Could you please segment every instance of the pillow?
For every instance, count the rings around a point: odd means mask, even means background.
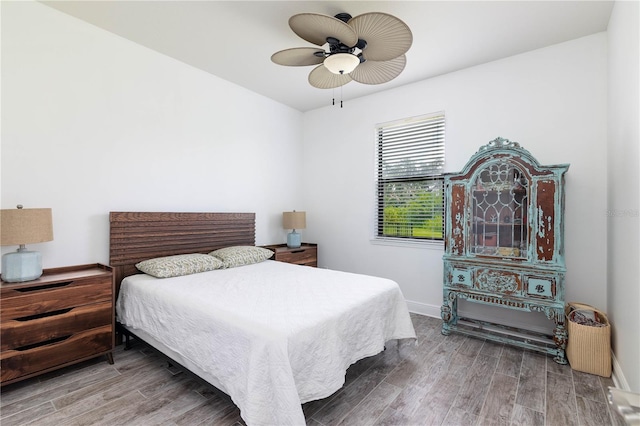
[[[217,258],[204,254],[197,253],[193,254],[186,254],[155,258],[143,261],[136,264],[136,268],[149,275],[159,278],[175,277],[219,269],[224,267],[223,262]]]
[[[209,255],[213,256],[223,261],[226,268],[230,268],[239,266],[248,265],[261,262],[270,258],[273,256],[274,252],[266,248],[251,246],[234,246],[230,247],[219,249],[209,253]]]

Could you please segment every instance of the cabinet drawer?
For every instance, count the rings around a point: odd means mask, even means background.
[[[4,382],[47,369],[82,359],[100,355],[112,351],[112,341],[113,337],[111,324],[82,332],[61,340],[55,340],[42,346],[24,348],[23,350],[7,350],[0,355],[1,379]]]
[[[529,277],[525,277],[526,283],[527,293],[529,296],[547,299],[554,299],[556,296],[556,286],[555,279],[551,277],[531,277],[527,276]]]
[[[451,275],[451,285],[458,286],[464,286],[471,287],[473,283],[472,274],[472,270],[465,268],[461,268],[453,267]]]
[[[105,279],[104,277],[93,277],[88,279],[64,281],[23,288],[2,288],[2,302],[1,321],[46,313],[104,301],[112,301],[112,282],[110,276]]]
[[[276,253],[275,260],[289,263],[300,264],[304,265],[315,266],[317,259],[317,249],[314,247],[302,247],[300,248]]]
[[[521,275],[518,273],[513,271],[501,269],[485,268],[479,268],[476,272],[475,285],[477,289],[492,293],[504,295],[518,295],[522,294],[522,282]]]
[[[0,346],[2,351],[19,348],[53,340],[59,338],[72,335],[81,331],[112,324],[112,302],[103,302],[97,304],[81,306],[76,308],[66,309],[45,314],[19,318],[3,322],[1,326]]]

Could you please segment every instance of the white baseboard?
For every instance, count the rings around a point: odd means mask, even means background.
[[[617,360],[612,350],[611,356],[612,358],[612,379],[616,388],[621,389],[627,391],[631,391],[630,387],[624,375],[620,365]]]
[[[441,306],[430,305],[418,302],[410,301],[407,300],[407,305],[410,312],[418,314],[437,318],[441,318],[440,310]]]

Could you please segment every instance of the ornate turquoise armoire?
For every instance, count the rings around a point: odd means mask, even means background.
[[[517,143],[500,137],[479,148],[461,172],[445,174],[445,244],[443,284],[442,333],[447,335],[452,331],[552,354],[557,363],[566,364],[565,350],[567,340],[564,306],[564,288],[565,266],[563,236],[564,210],[564,175],[570,165],[541,166],[531,154]],[[555,324],[551,335],[458,316],[458,299],[517,311],[542,312]]]

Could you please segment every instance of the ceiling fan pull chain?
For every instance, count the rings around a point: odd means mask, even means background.
[[[340,92],[341,90],[340,97],[341,97],[340,100],[340,106],[342,109],[343,105],[343,100],[342,102],[343,94],[342,96],[343,91],[342,87],[344,86],[340,86]]]
[[[332,105],[335,105],[335,88],[332,88]]]

